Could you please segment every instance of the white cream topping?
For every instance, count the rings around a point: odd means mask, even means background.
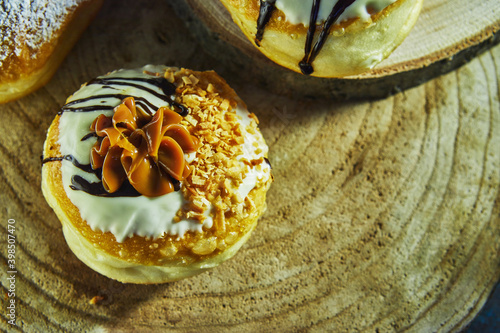
[[[99,182],[98,178],[93,174],[86,173],[73,165],[70,161],[63,160],[61,169],[63,185],[68,198],[80,211],[81,216],[93,230],[110,231],[116,238],[117,242],[122,242],[127,238],[136,235],[156,238],[164,234],[177,235],[181,238],[188,231],[202,232],[203,227],[212,228],[213,220],[210,215],[211,207],[204,213],[207,217],[202,224],[193,220],[183,220],[174,223],[173,219],[177,212],[186,202],[181,191],[172,192],[162,196],[151,198],[143,196],[133,197],[100,197],[70,188],[72,176],[78,175],[90,182]],[[60,150],[63,155],[72,155],[82,164],[90,164],[90,151],[97,138],[91,138],[81,142],[84,136],[90,132],[90,125],[99,114],[112,115],[113,111],[103,111],[79,112],[66,111],[61,115],[59,129],[59,138]],[[91,96],[109,94],[122,94],[145,98],[156,107],[166,106],[164,101],[145,91],[130,87],[110,84],[106,87],[100,84],[84,85],[67,102]],[[244,128],[253,121],[245,108],[238,107],[236,112],[242,118],[241,127],[244,137],[243,154],[239,159],[256,159],[265,155],[267,148],[260,134],[256,135],[248,133]],[[270,169],[268,163],[262,163],[259,171],[256,167],[248,168],[243,182],[237,190],[243,198],[256,186],[257,181],[270,176]],[[111,73],[107,77],[137,77],[152,78],[142,71],[162,73],[166,67],[149,65],[142,68],[133,70],[121,70]],[[80,107],[94,105],[108,105],[117,106],[122,100],[112,98],[79,103],[71,107]],[[147,87],[161,94],[160,88],[150,84],[141,82],[133,82]],[[186,155],[188,162],[195,158],[195,153]],[[254,143],[263,151],[256,155]]]
[[[276,0],[276,7],[284,13],[287,21],[293,24],[302,24],[307,27],[309,26],[310,16],[313,4],[313,0]],[[347,8],[337,21],[341,22],[345,20],[358,17],[363,20],[367,20],[371,17],[367,9],[370,8],[378,12],[398,0],[357,0]],[[321,0],[318,16],[318,23],[326,21],[330,13],[338,0]]]
[[[250,160],[258,159],[267,155],[268,149],[267,145],[263,144],[263,138],[259,131],[255,135],[251,135],[244,129],[244,143],[242,147],[243,155],[239,158]],[[271,169],[268,163],[262,163],[260,166],[260,170],[254,167],[252,168],[246,165],[247,171],[246,176],[237,191],[242,198],[245,198],[254,187],[258,180],[265,179],[269,177]],[[243,129],[250,125],[251,121],[256,121],[249,117],[248,111],[242,107],[238,106],[236,110],[237,115],[241,116],[242,122],[241,124]],[[255,152],[256,148],[260,148],[262,151],[258,153]]]

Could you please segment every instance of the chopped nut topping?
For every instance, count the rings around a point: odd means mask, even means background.
[[[104,299],[104,297],[99,295],[97,295],[93,297],[89,302],[89,304],[94,305],[101,303]]]
[[[206,81],[187,70],[181,70],[181,75],[174,75],[177,90],[178,102],[190,109],[190,114],[180,122],[199,140],[199,146],[195,160],[191,163],[192,171],[184,181],[181,190],[188,204],[181,209],[179,219],[192,218],[202,221],[210,214],[206,210],[211,206],[213,207],[212,216],[216,233],[224,233],[226,229],[226,216],[235,216],[242,215],[246,213],[244,198],[240,198],[236,191],[245,176],[247,165],[252,166],[251,162],[245,162],[239,157],[243,154],[242,147],[244,140],[239,118],[235,111],[238,101],[234,98],[228,98],[216,83]],[[171,78],[172,73],[165,73],[167,79]]]
[[[216,237],[211,237],[207,239],[202,239],[197,242],[193,247],[192,250],[195,254],[202,255],[207,255],[213,252],[214,252],[217,247]]]

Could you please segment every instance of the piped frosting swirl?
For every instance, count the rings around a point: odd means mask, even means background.
[[[152,116],[137,108],[133,97],[127,97],[115,109],[112,117],[101,114],[94,120],[91,126],[91,130],[98,138],[91,150],[91,165],[94,170],[102,168],[102,183],[105,190],[110,193],[116,192],[127,179],[140,194],[151,197],[159,196],[176,190],[175,181],[182,181],[190,172],[189,166],[185,162],[184,154],[192,153],[196,151],[198,140],[189,133],[185,127],[179,124],[182,119],[181,115],[164,107],[159,108],[156,113]]]

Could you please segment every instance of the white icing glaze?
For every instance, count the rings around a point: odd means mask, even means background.
[[[258,159],[266,155],[268,151],[267,145],[263,144],[263,140],[262,136],[259,132],[254,135],[250,135],[247,131],[243,131],[245,139],[242,149],[244,154],[240,158],[244,158],[248,160]],[[256,182],[264,178],[268,178],[271,170],[268,163],[261,163],[261,169],[247,167],[247,171],[245,179],[238,189],[239,195],[244,199],[255,186]],[[253,120],[250,118],[247,110],[238,106],[236,113],[242,118],[242,128],[248,127]],[[262,150],[262,152],[256,153],[254,144]]]
[[[284,13],[287,21],[293,24],[302,24],[307,27],[309,26],[310,16],[313,0],[276,0],[276,7]],[[377,12],[378,12],[398,0],[356,0],[353,4],[346,8],[343,14],[339,17],[338,22],[341,22],[348,19],[358,17],[364,20],[368,20],[370,17],[367,8],[372,8]],[[321,0],[318,16],[318,23],[323,22],[327,19],[330,13],[338,0]]]
[[[85,172],[74,166],[71,162],[64,160],[61,167],[63,186],[68,197],[71,201],[80,211],[81,216],[93,230],[110,231],[119,243],[135,234],[141,236],[156,238],[166,233],[182,237],[188,231],[201,232],[203,227],[211,228],[214,220],[209,216],[211,207],[204,213],[207,217],[202,224],[192,220],[183,220],[179,222],[173,222],[174,214],[186,203],[181,190],[153,198],[143,196],[135,197],[100,197],[91,195],[85,192],[70,189],[72,175],[78,175],[90,182],[98,182],[97,176]],[[64,112],[60,118],[59,137],[60,150],[63,155],[72,155],[82,164],[90,164],[90,150],[97,138],[91,138],[81,142],[81,138],[90,132],[89,128],[93,120],[101,113],[111,115],[113,111],[94,111],[90,112]],[[107,94],[131,94],[138,97],[143,97],[157,107],[165,106],[165,102],[144,91],[125,86],[113,86],[114,89],[104,87],[99,84],[85,85],[67,100],[69,102],[91,96]],[[242,133],[244,137],[243,154],[240,158],[255,159],[263,156],[267,152],[267,148],[260,134],[251,135],[244,128],[253,121],[246,110],[239,106],[236,111],[242,119]],[[270,167],[264,162],[259,170],[255,167],[247,169],[246,177],[238,190],[243,199],[256,186],[257,180],[270,177]],[[143,68],[134,70],[122,70],[111,73],[108,77],[150,77],[142,71],[163,73],[165,67],[148,65]],[[121,101],[117,99],[104,99],[102,104],[95,100],[76,104],[80,107],[99,104],[117,106]],[[147,83],[138,83],[160,93],[160,89]],[[192,161],[195,157],[195,153],[186,156],[188,161]],[[259,154],[255,153],[254,141],[261,150]]]

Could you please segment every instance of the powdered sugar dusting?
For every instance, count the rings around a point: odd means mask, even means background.
[[[76,6],[87,0],[0,0],[0,35],[2,39],[0,45],[0,66],[3,66],[4,61],[12,54],[19,56],[23,49],[23,44],[32,50],[38,49],[44,42],[49,41],[55,32],[60,28],[66,17],[66,15],[74,10]]]

